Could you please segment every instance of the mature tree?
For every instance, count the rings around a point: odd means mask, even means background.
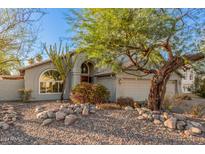
[[[9,71],[15,67],[20,64],[20,62],[31,49],[32,44],[35,42],[37,34],[37,29],[33,27],[38,25],[33,25],[38,21],[39,21],[44,14],[43,10],[37,9],[0,9],[0,61],[0,69],[4,69],[4,71],[6,67],[8,72]]]
[[[68,17],[68,22],[73,25],[77,33],[74,39],[77,44],[77,50],[84,51],[87,53],[90,58],[95,58],[99,65],[111,65],[115,70],[119,70],[126,73],[138,76],[152,75],[151,87],[148,99],[148,105],[151,110],[160,110],[166,90],[166,85],[170,77],[170,75],[178,69],[185,66],[185,64],[201,60],[204,56],[199,46],[202,41],[201,33],[204,29],[205,15],[205,9],[84,9],[82,10],[74,10],[72,15]]]
[[[70,73],[70,72],[75,64],[77,56],[77,53],[71,52],[69,52],[69,49],[67,45],[64,47],[62,47],[62,43],[61,42],[58,48],[56,44],[48,46],[44,45],[44,48],[47,54],[51,60],[55,67],[59,73],[62,79],[63,83],[61,98],[62,101],[64,98],[65,91],[65,87],[67,83],[68,76]]]

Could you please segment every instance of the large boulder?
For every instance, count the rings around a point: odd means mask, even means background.
[[[138,110],[139,115],[141,115],[146,112],[140,108],[136,108],[137,112]]]
[[[9,126],[8,124],[4,122],[0,122],[0,129],[6,130],[10,127]]]
[[[71,114],[71,115],[66,116],[64,122],[65,125],[68,126],[75,122],[76,120],[77,122],[78,117],[75,115]]]
[[[35,112],[38,113],[39,113],[43,111],[43,107],[42,106],[38,106],[35,108]]]
[[[176,120],[185,121],[186,119],[186,117],[182,114],[175,114],[174,117],[178,119]]]
[[[176,128],[176,125],[177,119],[173,117],[172,117],[168,119],[164,122],[164,125],[169,128],[174,129]]]
[[[61,120],[65,119],[66,114],[63,112],[59,111],[57,112],[56,113],[56,120]]]
[[[125,109],[127,111],[133,111],[134,109],[134,108],[130,106],[126,106]]]
[[[192,131],[190,132],[195,135],[196,133],[196,135],[200,135],[202,133],[201,129],[200,129],[196,127],[192,127],[188,130]]]
[[[161,121],[157,119],[154,119],[153,123],[156,125],[160,125],[161,123]]]
[[[176,126],[178,130],[184,130],[186,125],[186,122],[182,121],[177,121],[177,125]]]
[[[85,105],[83,108],[82,113],[83,116],[85,116],[89,115],[89,105]]]
[[[76,107],[75,108],[74,113],[79,114],[81,114],[83,109],[81,109],[83,108],[78,106]]]
[[[48,118],[47,111],[42,111],[44,112],[41,112],[36,115],[37,119],[42,119],[40,120],[44,119],[43,120],[47,118]]]
[[[51,124],[53,120],[51,119],[47,119],[43,121],[42,126],[45,126],[50,124],[50,122]]]
[[[163,112],[163,116],[166,121],[169,117],[169,114],[167,112]]]
[[[55,113],[52,111],[47,111],[47,114],[49,118],[55,118]]]

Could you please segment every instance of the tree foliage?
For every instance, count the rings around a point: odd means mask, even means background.
[[[201,60],[205,56],[201,53],[205,51],[200,48],[204,44],[202,34],[204,32],[205,18],[204,20],[205,10],[203,9],[85,9],[74,11],[73,15],[68,18],[73,27],[77,32],[77,33],[74,39],[77,45],[77,50],[86,52],[90,58],[96,59],[97,63],[102,66],[109,65],[115,70],[138,76],[153,75],[152,84],[149,96],[149,104],[151,109],[159,109],[163,100],[166,90],[166,84],[169,79],[171,74],[179,68],[184,67],[188,64],[191,64],[196,61]]]
[[[37,29],[34,28],[34,24],[41,19],[41,18],[45,13],[42,11],[38,9],[0,9],[0,17],[1,15],[0,22],[0,69],[5,69],[8,71],[10,71],[15,68],[19,65],[21,60],[25,57],[30,50],[37,37]]]

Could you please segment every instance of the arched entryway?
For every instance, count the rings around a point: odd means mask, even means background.
[[[81,77],[80,81],[82,82],[86,82],[91,83],[93,82],[93,75],[94,71],[93,73],[94,69],[93,64],[90,62],[84,62],[81,66]]]

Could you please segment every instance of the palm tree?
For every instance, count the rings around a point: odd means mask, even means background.
[[[29,60],[28,58],[28,63],[31,65],[35,63],[35,59],[34,58],[30,58]]]
[[[42,62],[43,57],[42,56],[40,53],[38,54],[37,54],[35,58],[37,62]]]

